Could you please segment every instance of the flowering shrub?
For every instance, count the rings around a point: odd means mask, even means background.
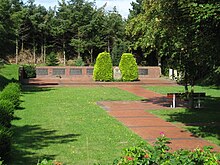
[[[185,150],[182,149],[174,152],[173,153],[169,152],[170,149],[168,145],[170,139],[168,138],[162,133],[160,137],[158,137],[154,145],[155,146],[148,146],[144,144],[142,144],[139,146],[135,147],[131,147],[127,149],[124,150],[123,156],[118,159],[115,160],[113,164],[116,165],[138,165],[136,164],[143,165],[148,165],[146,164],[153,165],[180,165],[184,164],[197,165],[219,165],[219,158],[220,160],[219,154],[210,151],[211,147],[205,147],[202,149],[197,148],[193,151]]]
[[[42,161],[37,163],[37,165],[62,165],[62,163],[55,161],[44,159]]]

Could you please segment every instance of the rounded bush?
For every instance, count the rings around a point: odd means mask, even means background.
[[[1,93],[0,98],[0,99],[4,100],[8,100],[15,106],[13,107],[18,107],[20,105],[20,101],[21,89],[19,84],[15,83],[9,83],[3,90]]]
[[[94,67],[93,78],[96,81],[111,81],[113,77],[112,62],[111,58],[109,53],[105,52],[99,54],[96,60],[96,63]]]
[[[125,81],[133,81],[138,80],[138,67],[136,61],[134,57],[131,53],[124,53],[121,58],[119,65],[120,70],[122,75],[122,80]]]
[[[12,134],[10,130],[0,125],[0,156],[2,160],[7,160],[10,153],[11,148]]]

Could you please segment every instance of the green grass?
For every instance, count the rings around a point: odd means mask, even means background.
[[[220,89],[217,87],[206,87],[196,86],[195,88],[195,92],[206,92],[207,97],[203,103],[204,107],[204,108],[200,109],[190,110],[186,108],[181,108],[169,110],[162,110],[150,111],[154,114],[170,122],[177,123],[182,123],[186,125],[185,128],[187,129],[196,135],[204,138],[218,145],[220,145],[220,108],[219,110],[220,104]],[[146,88],[162,94],[165,94],[169,92],[184,92],[184,87],[182,86],[175,86],[173,87],[146,87]]]
[[[21,110],[16,111],[17,120],[13,121],[14,141],[11,164],[14,165],[35,164],[40,159],[47,158],[59,161],[69,165],[102,163],[103,164],[111,164],[115,158],[118,158],[123,148],[136,145],[140,143],[142,139],[120,123],[114,118],[109,116],[107,112],[96,104],[97,101],[108,100],[140,100],[140,98],[129,93],[116,88],[94,87],[90,88],[86,87],[77,88],[60,88],[26,89],[23,94],[22,101]]]
[[[16,65],[12,64],[13,65],[5,65],[1,68],[0,69],[0,92],[6,84],[12,81],[17,81],[18,79],[18,67],[20,66]]]
[[[9,79],[13,79],[18,80],[18,67],[20,66],[13,64],[9,65],[4,65],[4,67],[0,69],[0,75],[4,76],[5,78],[11,80]]]

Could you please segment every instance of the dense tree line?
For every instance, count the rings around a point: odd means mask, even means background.
[[[132,7],[127,20],[124,20],[115,7],[112,11],[105,11],[105,6],[97,8],[94,2],[89,2],[85,0],[61,0],[57,7],[47,9],[43,6],[35,4],[33,0],[24,3],[20,0],[0,0],[0,57],[5,58],[10,56],[14,57],[16,63],[26,59],[26,62],[35,63],[45,63],[46,57],[50,52],[54,52],[58,54],[62,60],[61,63],[65,65],[67,60],[82,57],[86,64],[93,64],[98,54],[104,51],[110,52],[113,60],[113,65],[118,65],[121,56],[123,52],[132,52],[135,56],[139,65],[161,65],[165,73],[169,67],[180,71],[185,82],[193,84],[195,80],[204,77],[208,74],[219,78],[220,44],[220,2],[215,0],[137,0],[131,3]]]
[[[125,22],[122,17],[115,8],[111,11],[105,12],[105,6],[97,8],[94,2],[90,2],[82,0],[78,0],[60,1],[57,7],[47,9],[43,6],[34,4],[34,0],[29,0],[25,5],[22,1],[16,0],[0,0],[0,46],[1,48],[0,57],[4,58],[11,55],[16,57],[16,63],[23,60],[22,58],[29,58],[30,55],[33,61],[28,61],[26,62],[34,63],[45,62],[47,53],[55,52],[60,55],[64,65],[67,60],[70,59],[81,57],[89,64],[93,63],[99,52],[104,51],[111,51],[120,45],[125,41],[124,37],[124,33]],[[114,50],[114,57],[118,56],[118,52]]]

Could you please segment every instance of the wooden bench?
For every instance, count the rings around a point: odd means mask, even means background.
[[[201,108],[201,101],[205,99],[206,93],[202,92],[204,93],[192,93],[194,94],[190,93],[189,94],[185,93],[167,93],[167,98],[170,99],[171,99],[171,103],[170,107],[172,108],[176,108],[177,99],[178,100],[187,100],[189,101],[191,97],[192,99],[192,100],[197,102],[197,104],[193,107],[197,108]]]

